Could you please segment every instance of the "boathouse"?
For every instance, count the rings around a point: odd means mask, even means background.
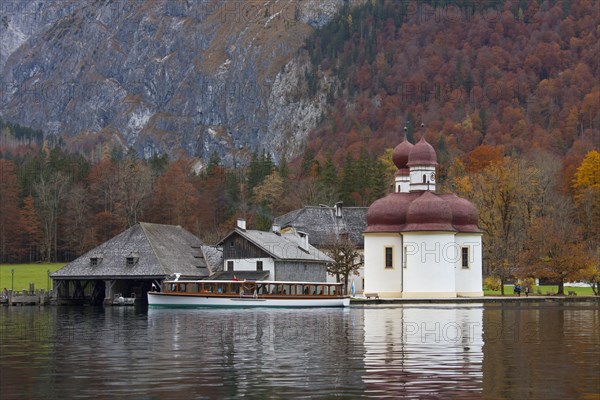
[[[210,279],[232,279],[234,276],[239,279],[326,282],[327,276],[327,265],[333,261],[325,254],[309,244],[308,234],[294,230],[284,233],[276,229],[272,231],[246,230],[245,220],[238,220],[236,228],[227,235],[217,244],[223,247],[224,272],[212,275]]]
[[[59,304],[76,304],[89,303],[94,304],[111,303],[117,294],[126,297],[135,297],[146,301],[146,294],[154,286],[160,288],[164,279],[177,273],[184,279],[204,279],[214,272],[210,268],[218,268],[219,256],[216,248],[203,245],[197,237],[180,226],[145,223],[139,223],[76,259],[51,275]]]

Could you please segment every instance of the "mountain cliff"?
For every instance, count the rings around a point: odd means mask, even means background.
[[[297,153],[309,130],[315,126],[323,110],[324,98],[306,96],[307,87],[305,79],[309,62],[298,50],[312,31],[328,22],[346,1],[340,0],[205,1],[141,0],[100,1],[69,2],[59,13],[51,7],[53,3],[23,2],[20,6],[5,10],[2,46],[0,114],[4,120],[42,130],[47,134],[60,135],[72,149],[87,152],[100,142],[123,147],[132,147],[145,157],[162,152],[176,157],[180,152],[207,160],[215,150],[228,165],[244,162],[252,151],[268,149],[275,159]]]

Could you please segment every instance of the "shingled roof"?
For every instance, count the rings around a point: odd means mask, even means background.
[[[304,239],[295,231],[287,233],[278,234],[273,232],[254,230],[247,230],[236,228],[218,243],[222,245],[230,236],[238,234],[248,241],[263,250],[276,260],[315,262],[323,262],[328,263],[333,261],[332,259],[312,245],[305,246]]]
[[[51,275],[53,279],[131,279],[163,278],[174,273],[178,273],[187,278],[202,278],[208,276],[209,272],[202,249],[202,242],[195,236],[180,226],[144,223],[139,223],[102,244],[73,261]],[[134,265],[128,265],[127,258],[132,259]],[[96,259],[97,264],[93,265],[92,259]]]
[[[210,273],[211,274],[222,272],[224,268],[223,262],[223,248],[216,246],[205,245],[201,248]]]
[[[357,248],[364,248],[364,240],[362,233],[367,227],[367,215],[368,207],[340,207],[340,216],[336,216],[336,207],[322,206],[307,206],[290,212],[274,219],[274,224],[282,228],[291,227],[309,234],[310,243],[318,248],[324,248],[347,234],[348,238]]]

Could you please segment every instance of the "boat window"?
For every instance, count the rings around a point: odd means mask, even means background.
[[[327,286],[324,287],[324,292],[323,294],[325,295],[329,295],[329,287]]]
[[[254,284],[250,283],[246,283],[241,286],[242,292],[242,294],[252,294],[255,292],[256,288]]]
[[[190,291],[196,293],[198,293],[200,290],[200,285],[198,283],[194,283],[190,285]]]
[[[179,291],[182,292],[186,292],[186,289],[187,285],[183,283],[181,284],[179,284]]]
[[[230,284],[230,293],[236,293],[236,294],[240,293],[240,284],[238,283],[234,283]]]
[[[176,292],[177,290],[177,284],[170,284],[169,287],[170,285],[169,290],[171,292]]]

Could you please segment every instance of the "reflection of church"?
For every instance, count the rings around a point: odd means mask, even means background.
[[[434,297],[482,296],[482,256],[481,231],[478,227],[478,213],[473,204],[455,194],[436,194],[435,173],[437,158],[434,148],[423,137],[415,146],[405,139],[394,149],[393,160],[398,169],[395,181],[395,191],[376,201],[370,206],[367,215],[368,226],[364,233],[364,245],[365,293],[376,293],[381,297],[429,298]]]

